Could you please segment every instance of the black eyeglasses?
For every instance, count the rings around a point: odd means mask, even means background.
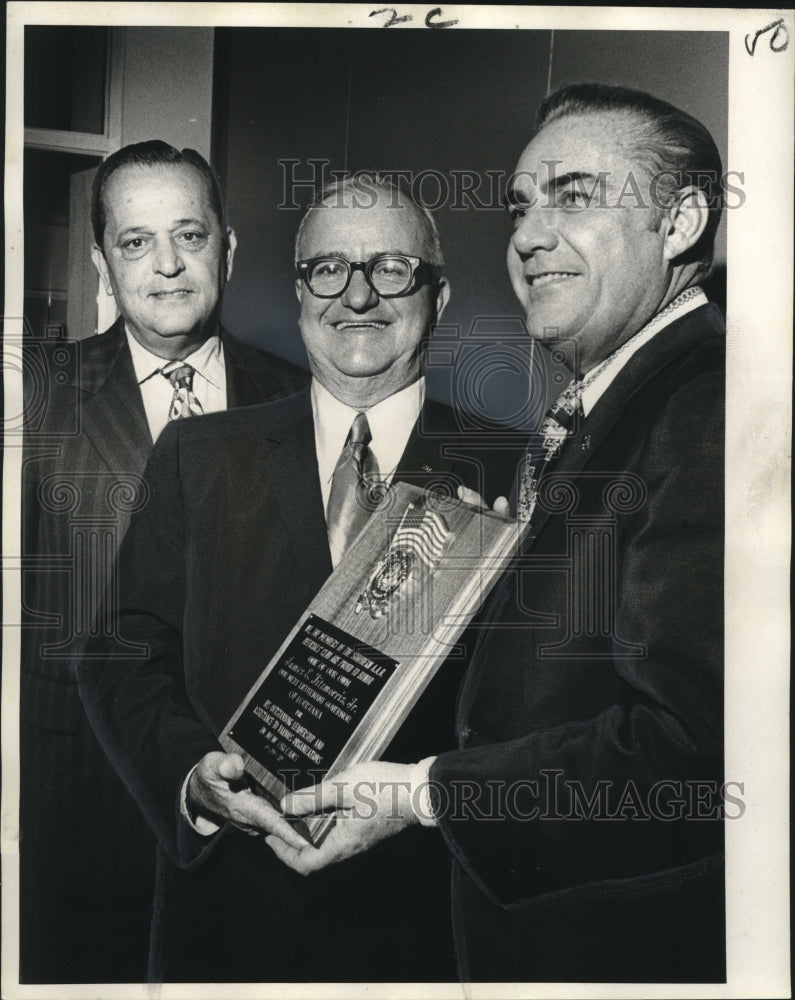
[[[312,294],[321,298],[333,298],[342,295],[348,287],[355,269],[362,271],[368,284],[379,296],[386,298],[406,295],[419,280],[429,281],[439,278],[438,269],[416,257],[396,254],[379,254],[367,261],[352,262],[337,256],[318,257],[297,262],[297,272]]]

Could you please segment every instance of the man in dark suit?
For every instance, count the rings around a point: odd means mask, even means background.
[[[450,409],[425,399],[421,365],[431,325],[441,316],[450,294],[433,217],[397,187],[378,177],[358,176],[326,189],[302,222],[295,245],[300,326],[313,374],[311,389],[288,400],[170,427],[153,452],[146,476],[150,504],[135,517],[119,558],[119,634],[123,643],[139,643],[141,656],[116,659],[125,650],[109,635],[90,640],[80,670],[81,690],[91,718],[111,758],[176,866],[163,865],[151,975],[172,980],[448,980],[454,975],[445,851],[439,842],[412,835],[309,883],[279,863],[260,836],[275,831],[297,846],[303,841],[274,808],[242,785],[242,759],[221,753],[217,739],[239,703],[329,574],[361,523],[356,503],[348,504],[367,478],[388,484],[397,479],[454,492],[462,484],[482,493],[489,475],[503,491],[510,480],[510,452],[473,452]],[[453,746],[451,720],[461,660],[444,666],[391,746],[391,757],[411,762],[441,744]]]
[[[158,140],[124,147],[98,168],[93,191],[94,262],[121,315],[105,334],[78,342],[29,344],[25,374],[27,431],[23,480],[24,598],[25,607],[21,683],[21,974],[22,982],[138,981],[145,975],[154,869],[154,842],[131,799],[108,764],[82,711],[74,671],[76,645],[91,628],[111,563],[133,510],[147,503],[142,475],[152,444],[170,417],[257,403],[297,391],[307,383],[306,374],[229,336],[218,324],[222,293],[232,269],[236,235],[226,224],[219,184],[207,162],[192,150],[179,151]],[[169,380],[162,369],[177,368]]]
[[[551,94],[541,106],[536,134],[521,156],[506,197],[514,228],[508,251],[509,273],[533,338],[568,346],[575,380],[551,409],[538,440],[531,441],[515,493],[519,517],[530,521],[522,553],[486,604],[485,624],[461,690],[456,721],[458,747],[411,767],[383,762],[359,765],[316,790],[295,793],[284,802],[286,812],[304,816],[319,807],[344,809],[321,848],[295,848],[270,837],[274,851],[299,872],[312,872],[374,846],[403,828],[436,827],[423,832],[442,839],[453,857],[453,915],[460,975],[464,980],[553,981],[722,981],[726,975],[722,861],[724,796],[722,763],[724,330],[722,317],[699,287],[711,266],[713,241],[721,210],[721,163],[712,137],[693,117],[644,93],[598,84],[577,84]],[[357,810],[357,792],[375,782],[380,791]]]

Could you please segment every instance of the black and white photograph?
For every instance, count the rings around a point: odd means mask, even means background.
[[[789,621],[795,23],[792,9],[234,3],[10,3],[6,3],[2,767],[2,997],[390,998],[789,996]]]

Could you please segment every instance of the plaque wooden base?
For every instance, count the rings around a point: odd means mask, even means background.
[[[398,482],[391,489],[237,710],[219,740],[226,750],[242,755],[246,769],[269,799],[278,801],[287,792],[313,784],[352,765],[381,755],[485,598],[489,590],[517,550],[520,527],[516,521]],[[310,817],[305,825],[312,842],[319,845],[334,820],[332,815]]]

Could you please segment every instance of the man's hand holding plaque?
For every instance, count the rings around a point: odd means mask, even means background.
[[[308,816],[305,829],[314,846],[320,846],[335,817],[322,809],[338,805],[334,783],[364,762],[379,758],[442,662],[447,658],[491,586],[517,549],[520,525],[504,513],[505,501],[490,511],[470,489],[459,500],[397,482],[390,491],[245,698],[219,738],[223,748],[242,757],[246,771],[274,806],[286,795],[326,782],[322,807],[293,810]],[[336,836],[334,850],[357,852],[370,844],[373,832],[350,834],[359,824]]]
[[[457,492],[458,499],[464,503],[487,510],[489,509],[487,504],[483,497],[475,491],[464,486],[459,486]],[[509,501],[505,496],[499,496],[495,501],[492,508],[494,513],[506,518],[510,516]]]
[[[280,838],[279,842],[298,850],[306,843],[304,839],[277,810],[264,799],[250,790],[244,776],[244,762],[238,754],[212,752],[205,755],[190,775],[186,790],[186,806],[188,813],[200,832],[210,832],[209,826],[229,822],[242,831],[253,836],[264,834]],[[203,822],[204,830],[197,825]]]
[[[279,859],[301,874],[306,875],[361,853],[419,821],[412,804],[411,789],[411,765],[379,761],[369,761],[351,767],[318,785],[299,790],[284,797],[281,804],[286,815],[303,818],[333,810],[335,823],[318,848],[304,842],[297,848],[283,839],[277,830],[265,839]]]

